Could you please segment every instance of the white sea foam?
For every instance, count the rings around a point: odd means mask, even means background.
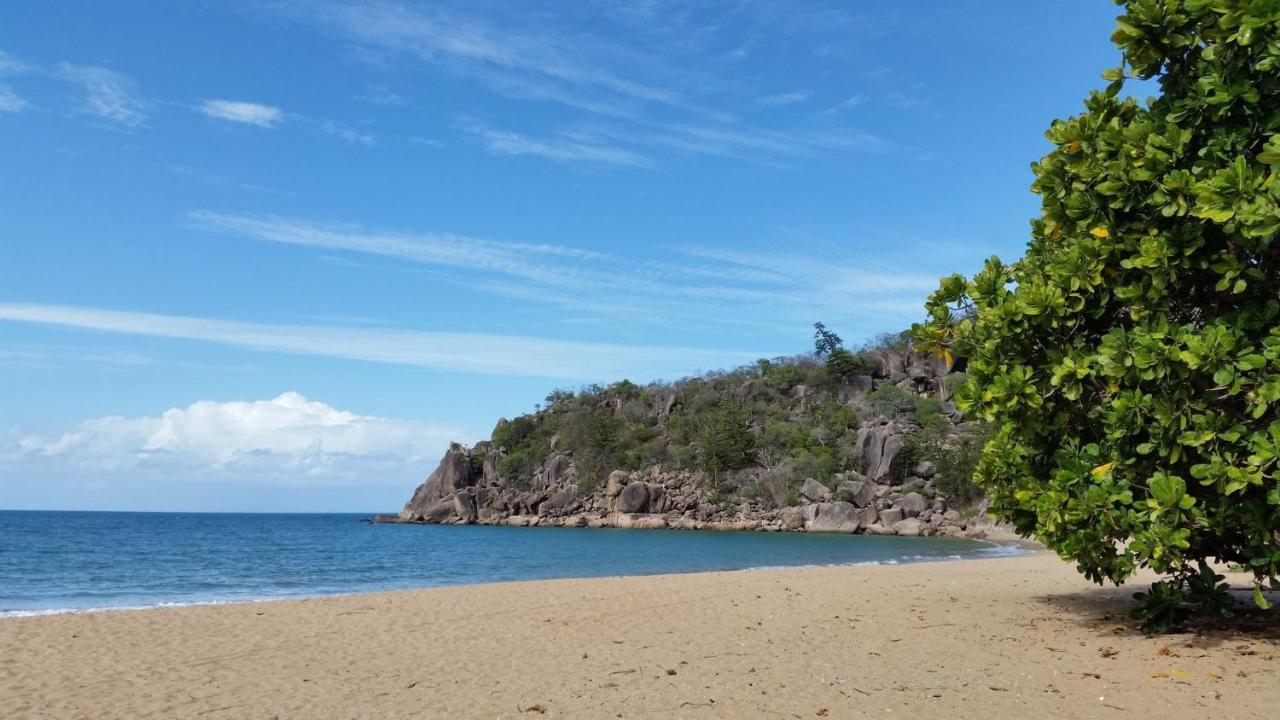
[[[821,563],[749,566],[744,570],[769,570],[844,567],[894,566],[905,563],[946,562],[964,560],[989,559],[1011,557],[1031,553],[1030,549],[1021,545],[982,540],[973,540],[986,546],[968,554],[928,555],[917,554],[885,559],[830,563]]]
[[[227,599],[188,601],[179,602],[173,601],[136,605],[100,606],[81,608],[53,608],[22,610],[0,610],[0,619],[8,618],[34,617],[73,614],[90,614],[108,612],[149,610],[153,609],[224,605],[267,602],[288,599],[300,599],[307,596],[280,596],[237,599],[233,600]]]

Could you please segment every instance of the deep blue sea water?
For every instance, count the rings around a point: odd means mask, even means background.
[[[361,522],[366,516],[350,514],[224,514],[0,511],[0,616],[60,611],[257,600],[512,580],[651,574],[784,566],[911,562],[1009,554],[1017,549],[966,540],[805,534],[405,525],[372,525]]]

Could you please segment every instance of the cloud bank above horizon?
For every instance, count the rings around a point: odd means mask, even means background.
[[[6,479],[0,482],[0,507],[18,506],[31,484],[90,482],[104,497],[94,497],[96,507],[111,506],[110,495],[114,487],[147,488],[155,509],[186,509],[178,499],[186,486],[215,488],[225,483],[246,484],[260,491],[304,492],[311,490],[367,496],[374,507],[399,493],[407,493],[453,441],[465,441],[459,428],[414,421],[357,414],[287,391],[269,400],[224,402],[203,400],[146,417],[102,417],[85,420],[59,433],[31,434],[14,431],[0,437],[0,466]],[[75,504],[84,498],[67,498]],[[333,507],[337,510],[369,509]]]

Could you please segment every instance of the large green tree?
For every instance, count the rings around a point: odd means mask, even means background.
[[[957,394],[958,404],[994,427],[975,476],[992,500],[992,509],[1025,534],[1033,534],[1095,581],[1124,582],[1139,566],[1172,576],[1143,598],[1153,624],[1166,624],[1193,610],[1225,610],[1226,599],[1205,559],[1241,563],[1254,572],[1260,590],[1280,576],[1280,251],[1280,0],[1116,0],[1124,9],[1112,38],[1122,53],[1122,65],[1102,73],[1110,86],[1089,96],[1083,114],[1053,123],[1046,135],[1055,148],[1033,167],[1042,207],[1024,257],[1010,266],[993,257],[974,278],[946,277],[928,303],[929,321],[913,328],[917,344],[967,358],[968,381]],[[1123,95],[1124,83],[1134,79],[1158,81],[1158,94],[1144,103]]]

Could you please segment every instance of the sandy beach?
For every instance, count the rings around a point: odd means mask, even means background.
[[[620,718],[893,717],[943,713],[950,717],[1057,718],[1274,718],[1280,707],[1280,636],[1276,627],[1244,634],[1235,629],[1147,638],[1125,616],[1130,589],[1098,589],[1055,557],[1043,552],[1015,558],[890,566],[811,568],[498,584],[290,601],[0,619],[0,714],[7,718],[368,718],[550,717]]]

